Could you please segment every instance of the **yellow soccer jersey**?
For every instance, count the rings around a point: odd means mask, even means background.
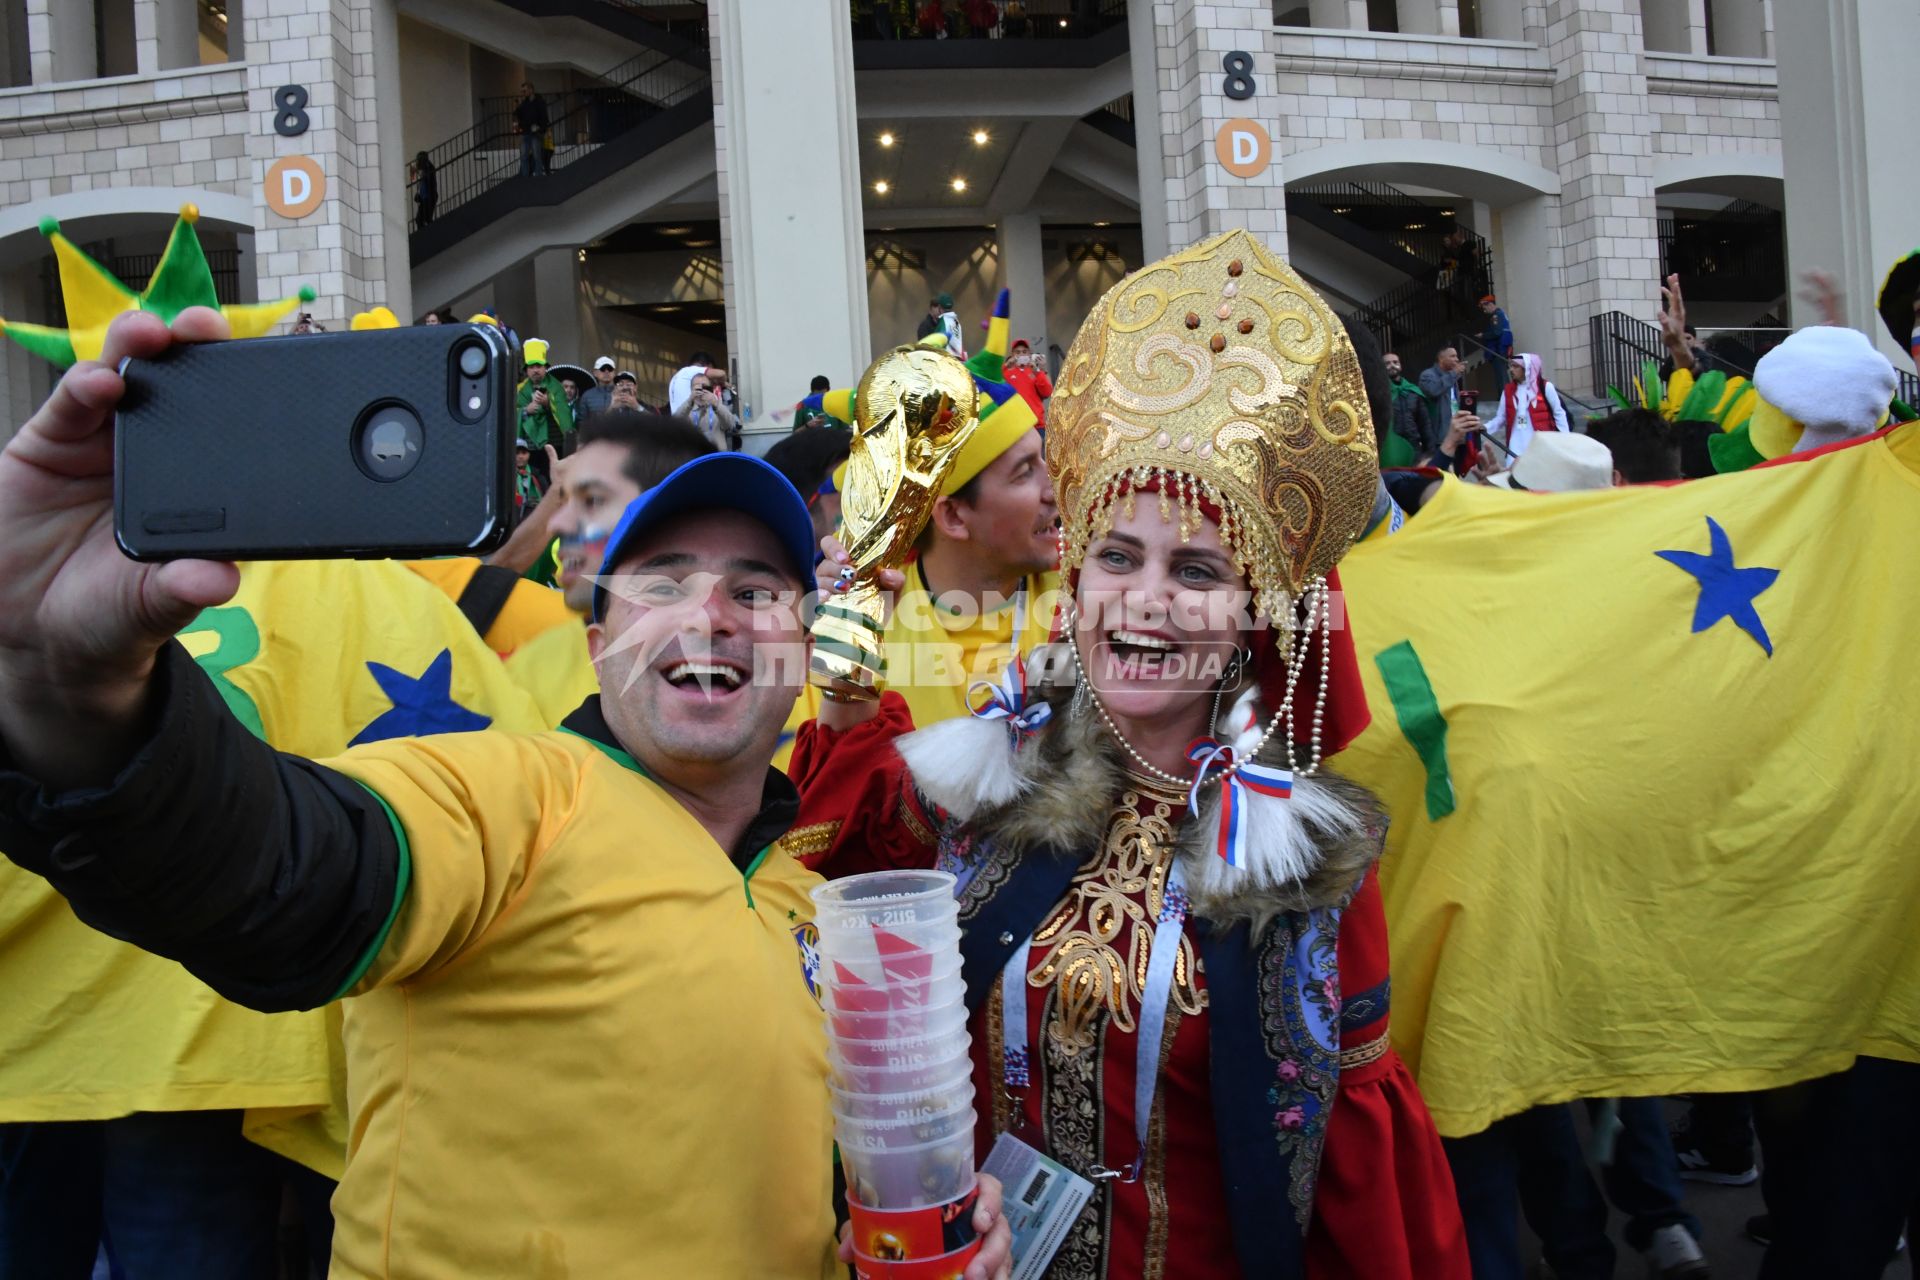
[[[618,749],[563,730],[535,735],[483,733],[376,744],[330,762],[381,797],[404,839],[403,887],[393,923],[346,1006],[351,1132],[347,1173],[336,1196],[333,1276],[452,1280],[483,1276],[836,1276],[823,1018],[812,990],[809,888],[820,881],[775,844],[743,873],[692,817]]]

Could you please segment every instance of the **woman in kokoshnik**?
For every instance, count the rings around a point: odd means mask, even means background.
[[[1467,1280],[1464,1233],[1441,1143],[1409,1073],[1388,1044],[1386,930],[1373,870],[1387,820],[1372,795],[1320,765],[1366,725],[1367,713],[1349,633],[1333,626],[1333,565],[1368,522],[1379,474],[1367,403],[1352,347],[1325,302],[1246,233],[1233,231],[1124,279],[1097,305],[1069,354],[1050,406],[1047,456],[1060,502],[1064,597],[1056,643],[1012,666],[998,688],[976,691],[977,716],[915,730],[897,693],[875,702],[832,702],[799,735],[791,772],[802,793],[801,827],[832,834],[815,865],[829,876],[936,864],[957,874],[981,1159],[1007,1131],[1096,1183],[1096,1190],[1046,1272],[1056,1278],[1287,1276]]]

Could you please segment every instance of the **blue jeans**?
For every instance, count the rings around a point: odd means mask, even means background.
[[[1617,1099],[1622,1128],[1615,1139],[1612,1163],[1603,1168],[1603,1183],[1608,1201],[1629,1218],[1623,1235],[1629,1247],[1644,1252],[1655,1232],[1670,1225],[1682,1225],[1697,1241],[1703,1236],[1700,1221],[1682,1205],[1682,1190],[1662,1102],[1653,1098]],[[1590,1110],[1600,1105],[1589,1102]]]
[[[1606,1233],[1608,1210],[1588,1169],[1568,1105],[1542,1106],[1498,1121],[1477,1135],[1443,1140],[1456,1185],[1475,1280],[1523,1280],[1526,1269],[1520,1254],[1516,1207],[1524,1210],[1528,1223],[1542,1241],[1542,1253],[1561,1280],[1608,1280],[1613,1274],[1615,1250]]]
[[[525,176],[548,173],[548,166],[543,135],[536,133],[522,133],[521,138],[521,161],[520,174]]]
[[[0,1276],[55,1280],[87,1280],[99,1247],[104,1243],[115,1280],[245,1280],[278,1274],[279,1209],[291,1164],[241,1136],[239,1111],[141,1113],[109,1121],[0,1125]]]

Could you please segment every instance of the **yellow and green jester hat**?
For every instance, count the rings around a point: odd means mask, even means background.
[[[39,230],[53,243],[70,327],[65,329],[0,320],[0,332],[30,351],[63,368],[82,360],[99,359],[110,322],[121,313],[138,310],[154,314],[170,325],[187,307],[202,306],[218,310],[227,318],[236,339],[262,336],[299,304],[315,298],[313,288],[303,286],[295,296],[268,303],[221,305],[216,296],[212,275],[193,226],[200,214],[196,205],[183,204],[167,246],[144,291],[136,293],[62,235],[54,218],[43,219]]]

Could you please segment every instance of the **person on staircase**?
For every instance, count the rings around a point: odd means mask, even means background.
[[[1524,353],[1510,359],[1508,376],[1499,407],[1487,425],[1486,435],[1505,450],[1509,464],[1523,455],[1538,431],[1570,431],[1564,406],[1554,385],[1544,378],[1542,359],[1536,354]]]

